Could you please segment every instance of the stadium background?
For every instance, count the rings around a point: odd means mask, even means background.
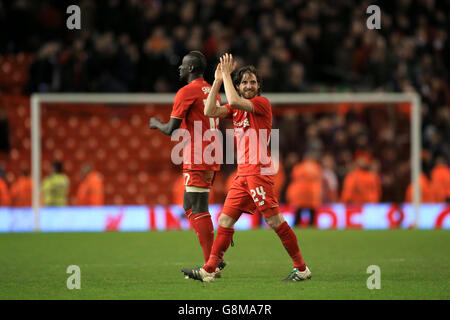
[[[449,72],[449,3],[445,1],[413,1],[407,0],[387,2],[347,1],[224,1],[80,1],[82,27],[80,31],[66,29],[66,8],[73,3],[68,1],[0,1],[0,49],[0,112],[2,131],[0,162],[4,166],[7,185],[13,185],[23,169],[31,169],[30,110],[30,94],[35,93],[101,92],[106,93],[173,93],[185,84],[178,80],[177,69],[184,54],[192,50],[202,50],[208,59],[206,81],[212,81],[214,68],[220,55],[231,51],[241,64],[253,63],[261,73],[264,93],[303,92],[415,92],[420,94],[422,105],[422,170],[428,175],[435,166],[437,157],[444,156],[448,161],[450,153]],[[48,175],[52,161],[61,160],[70,179],[69,205],[76,206],[76,191],[81,179],[80,166],[88,160],[103,175],[105,186],[105,206],[178,204],[180,168],[170,162],[170,138],[146,129],[149,116],[157,116],[167,121],[171,105],[128,106],[59,104],[42,108],[42,176]],[[379,108],[348,103],[335,106],[331,113],[312,105],[293,108],[274,108],[274,128],[280,128],[280,150],[283,170],[278,184],[281,203],[285,204],[292,168],[311,150],[321,155],[329,154],[334,161],[340,196],[344,179],[355,165],[355,156],[361,151],[371,153],[373,170],[379,173],[382,185],[382,203],[400,204],[405,201],[406,190],[411,180],[409,105],[396,105],[391,108]],[[213,203],[223,203],[227,180],[235,167],[224,165],[215,185]],[[380,31],[366,29],[367,6],[378,3],[382,10]],[[441,204],[434,214],[445,212],[446,206]]]
[[[35,218],[32,208],[0,207],[0,299],[85,299],[206,300],[403,299],[449,299],[450,267],[450,207],[445,201],[422,203],[418,229],[410,229],[414,222],[414,209],[404,198],[411,179],[410,156],[410,106],[402,104],[376,105],[346,103],[337,105],[274,106],[274,128],[279,128],[282,165],[279,187],[282,209],[289,224],[293,225],[294,218],[286,197],[293,167],[311,150],[334,159],[340,197],[344,179],[355,163],[355,155],[370,152],[372,169],[379,171],[383,192],[379,204],[352,206],[333,201],[324,207],[316,228],[294,228],[303,255],[313,274],[312,281],[297,283],[280,282],[291,269],[290,259],[272,231],[261,228],[257,215],[244,215],[236,225],[235,246],[226,253],[227,266],[220,279],[210,286],[183,279],[180,268],[197,266],[203,257],[194,232],[101,232],[188,229],[188,224],[178,203],[180,167],[170,162],[171,138],[148,129],[148,118],[153,115],[168,121],[171,104],[41,104],[42,177],[48,176],[52,161],[61,160],[70,181],[68,207],[40,208],[38,233]],[[178,80],[177,68],[183,55],[193,49],[202,50],[208,58],[207,81],[211,82],[217,57],[229,51],[242,63],[253,63],[263,75],[263,94],[350,92],[416,92],[420,95],[422,111],[422,170],[429,175],[441,154],[449,160],[450,138],[449,85],[449,1],[427,0],[368,1],[350,0],[321,1],[293,0],[197,0],[128,0],[82,1],[0,0],[0,159],[7,187],[13,187],[23,169],[31,170],[30,96],[35,93],[120,93],[173,94],[184,84]],[[91,162],[104,178],[105,206],[89,208],[77,206],[76,195],[81,178],[81,167],[85,161]],[[213,204],[210,208],[215,224],[234,166],[225,165],[215,185]],[[366,29],[367,7],[375,3],[381,7],[381,30]],[[68,30],[66,7],[77,3],[81,9],[81,30]],[[75,265],[81,269],[81,290],[70,290],[68,267]],[[376,265],[381,269],[381,289],[370,290],[368,267]],[[277,316],[282,309],[294,315],[306,303],[295,301],[273,311]],[[158,302],[154,309],[163,309],[170,316],[180,316],[165,304]],[[36,304],[31,308],[20,308],[36,314]],[[121,307],[114,301],[113,313]],[[348,230],[362,228],[387,230]],[[338,308],[326,308],[335,314]],[[406,312],[403,303],[399,311]],[[224,121],[224,129],[231,125]]]

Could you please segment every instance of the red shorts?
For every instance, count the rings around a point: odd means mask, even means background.
[[[250,176],[236,176],[227,194],[223,209],[223,213],[229,216],[235,220],[238,220],[241,214],[245,212],[253,214],[256,209],[266,218],[274,216],[279,213],[278,201],[275,195],[274,188],[274,176],[270,175],[254,175]]]
[[[184,185],[187,186],[193,186],[203,188],[212,188],[215,176],[216,171],[207,171],[187,170],[183,170],[184,180]]]

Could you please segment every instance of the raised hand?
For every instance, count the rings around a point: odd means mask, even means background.
[[[158,119],[153,117],[151,118],[150,119],[149,124],[149,128],[152,129],[157,129],[159,124],[161,124],[161,121]]]
[[[234,70],[236,67],[236,62],[233,61],[233,58],[231,54],[226,53],[220,58],[220,62],[223,75],[224,74],[231,74]]]
[[[224,80],[223,79],[221,65],[221,64],[220,62],[217,66],[217,67],[215,71],[215,80],[220,81]]]

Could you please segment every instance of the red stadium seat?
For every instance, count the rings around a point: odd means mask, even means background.
[[[106,204],[155,204],[170,200],[172,171],[178,169],[169,162],[171,146],[169,138],[148,129],[147,122],[150,115],[146,115],[146,109],[141,106],[131,106],[123,116],[111,118],[110,106],[70,105],[59,104],[50,108],[51,104],[46,104],[41,113],[42,125],[42,174],[49,175],[52,161],[62,160],[73,187],[70,191],[72,200],[79,181],[80,167],[84,161],[90,161],[104,176]],[[30,112],[29,99],[14,99],[1,97],[2,101],[7,101],[6,105],[11,126],[11,141],[13,149],[5,160],[6,168],[17,176],[21,167],[30,166]],[[147,105],[147,111],[156,112],[155,106]],[[161,118],[167,115],[162,112],[158,112]],[[2,64],[0,62],[0,77]]]
[[[57,137],[65,139],[66,138],[67,130],[64,126],[60,126],[55,129],[56,133],[56,135]]]
[[[68,122],[69,127],[73,130],[76,130],[79,124],[79,121],[77,117],[75,116],[70,116]]]
[[[10,171],[6,173],[6,179],[9,185],[11,185],[16,179],[16,175],[12,172]]]
[[[89,120],[89,126],[95,130],[99,127],[101,123],[101,119],[97,116],[96,115],[92,116]]]
[[[133,115],[130,122],[132,127],[140,129],[144,126],[143,125],[144,122],[141,116],[139,115]]]
[[[78,134],[81,139],[85,139],[89,137],[91,137],[91,135],[95,129],[91,130],[89,126],[85,123],[81,123],[83,124],[80,124]]]

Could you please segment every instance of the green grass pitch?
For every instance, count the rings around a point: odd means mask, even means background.
[[[303,256],[312,273],[312,280],[295,283],[286,283],[279,281],[289,274],[292,267],[290,259],[275,233],[270,230],[236,231],[234,237],[235,247],[230,247],[225,256],[228,265],[223,272],[223,277],[213,283],[185,280],[180,270],[184,267],[194,267],[204,261],[201,250],[194,233],[189,231],[127,233],[123,232],[97,233],[0,234],[0,299],[115,299],[192,300],[201,299],[236,300],[365,299],[450,299],[450,231],[440,230],[386,230],[380,231],[295,229]],[[65,271],[69,265],[78,265],[81,270],[81,290],[67,290],[66,282],[69,275]],[[381,271],[381,289],[368,290],[366,283],[371,274],[366,273],[369,265],[378,265]]]

